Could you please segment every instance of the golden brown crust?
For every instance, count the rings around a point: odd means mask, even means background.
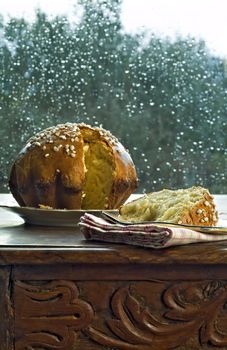
[[[217,223],[218,219],[218,215],[216,209],[216,207],[214,203],[213,198],[209,193],[210,192],[205,192],[203,197],[200,202],[199,202],[193,207],[183,212],[179,222],[178,223],[201,226],[215,226]]]
[[[114,169],[112,187],[106,203],[105,207],[99,209],[113,209],[119,207],[129,196],[135,189],[137,185],[137,177],[135,168],[132,160],[129,154],[116,138],[107,131],[101,128],[91,127],[85,124],[69,123],[46,129],[30,139],[13,164],[9,181],[10,190],[20,205],[36,207],[40,205],[46,205],[54,208],[81,209],[83,197],[83,188],[85,183],[86,173],[84,150],[85,144],[99,142],[100,145],[106,148],[110,155]],[[97,192],[99,197],[98,188],[94,188]]]

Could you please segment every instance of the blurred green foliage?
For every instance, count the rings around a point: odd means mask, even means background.
[[[0,19],[0,149],[0,192],[8,191],[7,182],[10,167],[16,155],[29,137],[39,130],[58,123],[69,122],[84,122],[109,129],[129,149],[138,171],[140,182],[138,192],[157,190],[164,187],[169,188],[187,187],[195,184],[206,186],[214,193],[227,193],[226,166],[227,83],[225,73],[225,61],[210,52],[203,41],[188,37],[178,37],[174,40],[159,37],[146,31],[135,34],[127,34],[123,30],[120,18],[121,1],[83,0],[75,9],[75,17],[83,9],[80,21],[73,26],[66,17],[49,18],[43,13],[38,11],[34,22],[12,18],[6,23]]]

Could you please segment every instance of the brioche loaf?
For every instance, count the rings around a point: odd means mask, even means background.
[[[196,186],[186,189],[172,190],[164,189],[160,191],[147,194],[138,199],[121,206],[120,211],[120,215],[123,220],[132,222],[139,221],[163,221],[173,223],[204,226],[215,226],[218,219],[217,213],[213,198],[207,189],[200,187],[194,187]]]
[[[19,154],[12,167],[9,180],[10,191],[21,206],[26,206],[37,207],[41,205],[54,208],[77,209],[112,209],[117,208],[124,203],[137,186],[137,177],[135,167],[129,154],[119,141],[108,131],[104,129],[96,127],[92,127],[83,123],[79,124],[73,123],[66,123],[45,129],[29,139],[26,145]]]

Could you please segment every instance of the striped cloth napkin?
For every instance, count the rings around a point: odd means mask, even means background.
[[[192,243],[227,240],[227,233],[217,234],[207,233],[195,231],[194,230],[182,227],[174,227],[160,226],[152,224],[142,224],[124,225],[111,223],[101,218],[88,213],[85,213],[81,218],[79,224],[81,231],[87,240],[95,240],[107,242],[120,243],[158,249],[172,246],[189,244]]]

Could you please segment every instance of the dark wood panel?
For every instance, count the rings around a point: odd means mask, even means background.
[[[210,265],[227,265],[227,246],[226,242],[193,244],[184,246],[159,250],[137,248],[129,246],[114,244],[89,244],[86,241],[83,246],[78,247],[64,248],[55,247],[51,248],[27,247],[2,247],[0,244],[0,265],[21,264],[46,264],[82,263],[92,263],[121,264],[130,263],[142,264],[146,263],[156,266],[160,264],[170,265],[179,264],[193,265],[197,264]]]
[[[14,337],[13,318],[13,307],[12,290],[11,271],[11,267],[1,267],[0,270],[0,350],[9,350],[14,349],[13,341]]]
[[[175,281],[139,281],[130,282],[108,281],[97,281],[83,282],[59,280],[52,281],[15,281],[15,306],[16,350],[50,349],[67,350],[79,349],[88,350],[105,349],[128,350],[141,350],[196,349],[227,349],[227,312],[225,306],[227,299],[227,280],[206,280],[201,282]]]
[[[52,279],[59,279],[72,280],[72,279],[89,281],[90,280],[117,280],[121,281],[136,280],[140,281],[147,280],[179,280],[198,281],[206,279],[227,279],[227,270],[225,265],[191,265],[179,264],[171,265],[133,264],[92,264],[88,263],[84,264],[65,264],[57,265],[53,264],[49,265],[23,265],[17,266],[14,270],[14,279],[27,281],[31,279],[31,275],[35,280]]]

